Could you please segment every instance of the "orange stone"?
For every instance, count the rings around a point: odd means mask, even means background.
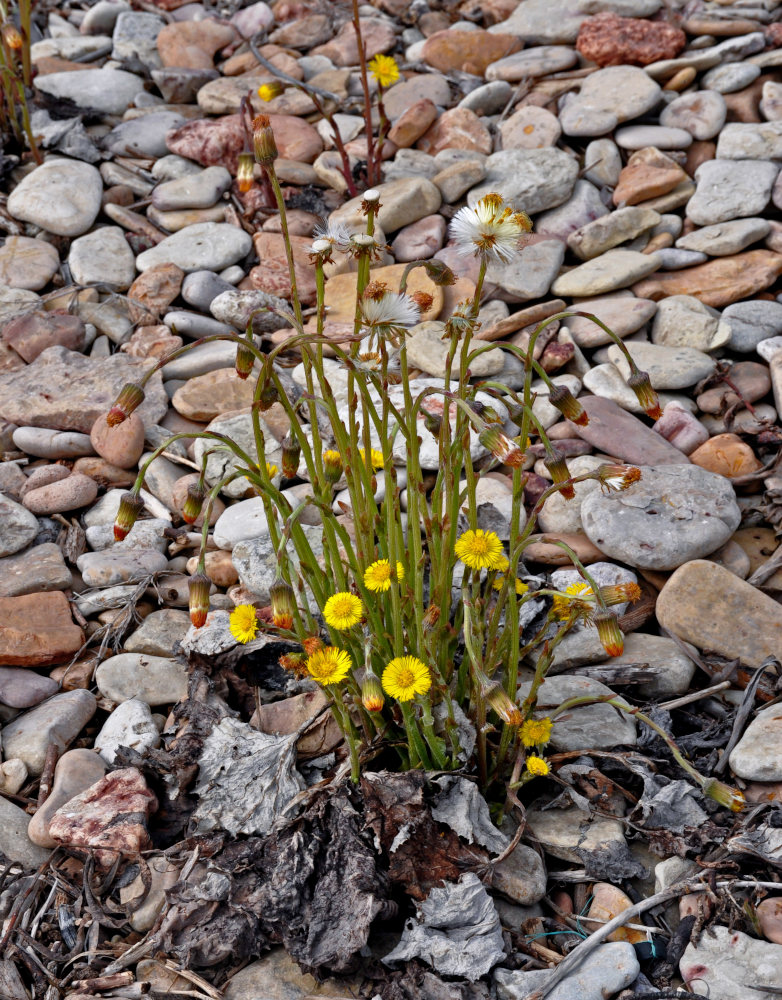
[[[771,286],[782,272],[782,254],[769,250],[755,250],[740,254],[723,257],[689,268],[677,271],[659,272],[636,283],[631,289],[637,296],[658,301],[663,298],[675,295],[690,295],[699,298],[703,304],[718,308],[749,297]]]
[[[683,181],[687,180],[687,174],[673,159],[654,147],[647,147],[636,152],[630,157],[627,164],[621,171],[618,183],[613,195],[614,205],[635,205],[648,199],[667,194]]]
[[[422,60],[443,73],[459,71],[482,77],[490,64],[521,49],[520,39],[513,35],[489,32],[484,30],[460,31],[447,29],[436,33],[428,38],[423,47]]]
[[[731,433],[715,435],[689,455],[690,462],[710,471],[731,479],[757,472],[763,465],[755,455],[751,447],[738,436]]]
[[[61,591],[6,598],[0,598],[0,663],[6,666],[30,667],[51,665],[70,658],[80,649],[84,641],[83,631],[73,623],[68,600]]]
[[[488,155],[492,150],[492,139],[481,119],[470,109],[456,107],[444,112],[424,134],[417,143],[417,148],[433,156],[445,149],[452,148],[476,151]]]

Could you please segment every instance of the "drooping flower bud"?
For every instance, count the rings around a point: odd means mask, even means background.
[[[740,812],[745,808],[746,800],[741,791],[732,787],[721,781],[712,778],[705,781],[702,787],[703,794],[711,798],[719,804],[729,809],[734,812]]]
[[[422,406],[420,411],[423,415],[423,420],[425,428],[435,437],[438,438],[441,430],[442,422],[442,416],[433,413]]]
[[[380,679],[371,671],[367,669],[361,687],[362,704],[367,711],[373,712],[377,712],[381,711],[384,705],[384,695]]]
[[[243,380],[247,379],[252,372],[256,359],[254,354],[247,342],[244,340],[237,345],[237,350],[235,362],[235,370],[238,377]]]
[[[254,175],[253,171],[254,165],[254,161],[253,154],[249,152],[241,152],[238,157],[237,180],[239,191],[244,194],[251,189],[254,179]]]
[[[424,633],[429,633],[436,627],[439,621],[441,613],[440,608],[436,605],[429,605],[422,619],[422,626]]]
[[[253,139],[255,159],[260,164],[264,166],[270,166],[279,155],[269,117],[260,113],[253,121]]]
[[[2,37],[2,41],[10,50],[18,51],[23,48],[23,40],[20,32],[16,26],[9,22],[5,22],[0,30]]]
[[[269,588],[273,619],[273,623],[277,628],[289,630],[293,627],[293,619],[296,606],[295,593],[291,585],[279,577]]]
[[[424,261],[423,267],[428,277],[432,280],[435,285],[442,286],[449,286],[455,284],[456,280],[456,276],[450,267],[440,260],[434,258]]]
[[[565,418],[580,426],[586,426],[589,421],[588,415],[567,386],[555,383],[550,387],[549,400],[552,405],[561,412]]]
[[[206,495],[206,491],[200,479],[195,483],[191,483],[188,487],[185,502],[183,506],[182,515],[185,522],[189,524],[194,524],[200,515]]]
[[[139,384],[129,382],[124,385],[120,391],[106,418],[107,424],[111,427],[116,426],[123,422],[138,408],[145,398],[145,392]]]
[[[120,499],[120,505],[115,519],[113,533],[116,541],[123,541],[130,531],[144,508],[144,502],[137,493],[132,491],[123,493]]]
[[[301,447],[297,438],[288,432],[284,438],[281,445],[282,453],[281,463],[283,476],[288,479],[292,479],[297,475],[301,452]]]
[[[634,392],[640,406],[648,416],[655,420],[661,419],[662,411],[657,394],[652,387],[650,378],[648,373],[637,370],[627,379],[627,384]]]
[[[344,467],[341,454],[337,450],[330,449],[323,452],[323,460],[324,476],[327,482],[332,485],[336,484],[342,476]]]
[[[211,586],[211,582],[205,573],[199,571],[192,575],[188,581],[189,595],[189,609],[192,625],[197,629],[202,627],[205,623],[209,608],[209,597]]]
[[[279,394],[275,386],[271,381],[267,381],[262,388],[257,403],[258,409],[262,411],[268,410],[273,404],[279,400]]]
[[[494,682],[482,693],[486,702],[504,723],[513,726],[520,726],[523,721],[523,716],[519,708],[511,699],[501,684]]]
[[[598,607],[594,612],[592,622],[597,628],[599,638],[608,656],[613,657],[620,656],[624,649],[624,640],[622,631],[619,627],[616,615],[612,612]]]
[[[544,464],[550,473],[555,484],[563,484],[559,492],[567,500],[575,498],[575,491],[573,485],[569,482],[570,474],[564,457],[558,451],[552,449],[548,457],[544,460]]]
[[[619,463],[601,465],[595,472],[595,477],[600,483],[601,491],[605,494],[625,490],[642,478],[641,470],[636,467]]]
[[[524,453],[513,440],[503,433],[498,426],[494,425],[485,429],[479,433],[479,442],[490,451],[492,455],[505,465],[515,468],[521,468],[524,462]]]
[[[610,585],[599,588],[598,592],[600,600],[607,606],[611,606],[629,602],[633,603],[639,600],[642,595],[641,589],[637,583],[628,582],[615,585]]]

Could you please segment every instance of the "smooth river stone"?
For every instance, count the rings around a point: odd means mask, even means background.
[[[733,489],[725,478],[690,464],[668,465],[642,468],[642,479],[626,490],[610,494],[594,493],[584,501],[581,512],[583,528],[590,540],[609,556],[635,567],[660,571],[675,569],[687,561],[708,555],[723,545],[737,528],[741,517]]]
[[[119,703],[135,698],[154,706],[176,703],[186,696],[188,676],[186,667],[177,661],[169,658],[133,653],[123,653],[103,660],[95,672],[95,682],[101,694],[112,702]]]
[[[758,712],[731,753],[730,758],[730,766],[733,773],[745,780],[762,781],[782,781],[782,709],[778,704]]]
[[[69,601],[61,591],[48,593],[37,593],[14,597],[0,598],[0,662],[5,666],[19,666],[24,667],[47,666],[69,659],[80,649],[84,639],[82,631],[72,620]]]
[[[609,251],[560,275],[551,285],[551,293],[558,296],[597,296],[623,288],[636,282],[657,270],[661,264],[661,258],[656,254],[643,254],[636,251],[618,249]]]
[[[98,701],[90,691],[79,689],[58,694],[22,715],[3,727],[2,734],[4,753],[8,759],[19,758],[24,762],[30,774],[36,776],[41,774],[49,744],[54,743],[60,752],[65,750],[95,713]]]
[[[55,812],[72,798],[84,791],[103,777],[107,768],[107,764],[100,755],[89,749],[77,748],[66,752],[60,757],[55,769],[53,786],[49,796],[31,819],[28,828],[28,835],[31,841],[41,847],[54,848],[57,842],[49,836],[49,824]]]
[[[658,273],[635,284],[632,290],[639,296],[647,297],[656,301],[666,296],[682,294],[696,296],[706,305],[719,308],[748,297],[771,286],[782,272],[782,254],[767,250],[753,250],[742,254],[722,257],[681,271]]]
[[[610,295],[575,300],[572,305],[572,310],[594,315],[619,337],[623,338],[640,329],[654,316],[658,308],[656,303],[646,299],[638,298],[628,290],[622,290]],[[574,316],[567,319],[566,324],[576,344],[583,348],[591,348],[613,343],[612,338],[594,322],[585,316]]]
[[[679,449],[670,444],[651,428],[610,399],[594,396],[580,397],[579,401],[589,416],[589,423],[585,426],[572,425],[574,434],[591,444],[596,450],[615,456],[623,461],[638,465],[680,465],[686,460]]]
[[[655,612],[660,624],[681,638],[701,649],[710,649],[729,659],[738,658],[749,667],[758,667],[768,656],[777,656],[782,642],[782,607],[772,598],[717,564],[706,560],[694,560],[678,568],[667,581],[659,595]],[[719,612],[715,614],[715,601]]]
[[[34,239],[22,236],[7,236],[4,245],[0,249],[0,284],[16,288],[39,291],[46,286],[60,265],[59,255],[56,248],[42,239]]]
[[[641,342],[630,342],[626,346],[631,357],[638,367],[649,374],[652,387],[656,390],[678,390],[688,388],[707,376],[714,370],[715,360],[704,352],[692,347],[677,347]],[[608,357],[626,380],[630,377],[631,371],[624,354],[618,346],[612,345],[607,348]]]

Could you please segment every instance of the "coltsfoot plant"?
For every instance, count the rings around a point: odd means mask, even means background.
[[[528,349],[474,340],[487,265],[512,260],[530,220],[492,193],[454,215],[450,234],[461,252],[478,257],[479,273],[474,295],[455,309],[445,325],[445,378],[417,381],[410,378],[406,336],[432,302],[430,295],[406,293],[410,271],[421,267],[436,285],[453,283],[453,274],[440,262],[428,259],[407,264],[398,289],[373,278],[372,265],[382,249],[374,234],[380,194],[371,188],[363,198],[364,231],[356,235],[335,225],[322,229],[310,248],[318,286],[315,322],[304,328],[291,256],[292,311],[282,313],[295,332],[288,341],[264,353],[253,339],[251,318],[244,334],[205,338],[235,340],[237,374],[244,379],[256,372],[252,415],[255,449],[252,455],[226,436],[208,430],[194,436],[208,439],[212,450],[228,450],[238,464],[226,478],[206,486],[206,459],[182,513],[191,524],[204,511],[200,564],[191,581],[190,617],[198,629],[208,621],[209,584],[203,564],[212,504],[229,480],[244,476],[262,500],[277,560],[277,580],[270,589],[271,614],[260,618],[253,603],[234,608],[229,624],[236,643],[247,643],[264,631],[289,641],[293,651],[282,657],[283,667],[312,678],[330,694],[333,714],[346,736],[353,780],[358,780],[362,759],[388,749],[397,751],[400,768],[453,769],[475,761],[484,788],[498,781],[512,794],[522,784],[549,772],[545,752],[553,720],[536,716],[536,698],[561,638],[578,623],[594,626],[609,656],[621,654],[624,639],[613,607],[640,597],[636,584],[600,588],[571,549],[562,544],[583,580],[561,592],[546,589],[526,573],[523,558],[545,501],[554,495],[573,497],[576,483],[592,479],[606,492],[625,490],[641,477],[637,467],[609,463],[585,475],[573,476],[533,412],[533,378],[545,382],[552,402],[569,420],[586,425],[588,416],[569,390],[554,383],[534,359],[535,343],[545,325],[573,314],[561,313],[543,322],[531,335]],[[357,291],[352,332],[336,344],[324,335],[324,267],[344,255],[357,262]],[[512,477],[512,514],[507,538],[479,525],[475,488],[496,467]],[[476,383],[470,367],[483,352],[498,349],[514,354],[524,367],[524,386],[517,392],[496,379]],[[523,504],[528,445],[533,435],[544,445],[552,482],[525,518]],[[287,235],[285,206],[274,169],[276,149],[268,118],[260,115],[254,122],[255,155],[276,195],[283,232]],[[281,469],[267,465],[260,413],[277,401],[283,406],[291,427],[282,445]],[[296,400],[287,394],[277,361],[282,350],[300,353],[307,390]],[[121,505],[114,532],[125,537],[140,512],[145,465]],[[657,417],[660,409],[647,375],[638,370],[619,339],[611,334],[631,366],[630,382],[647,413]],[[346,373],[348,406],[340,410],[325,370],[324,347],[328,343]],[[143,385],[127,385],[109,414],[110,424],[124,419],[143,399]],[[303,511],[317,508],[322,524],[322,553],[314,550],[300,521]],[[438,468],[433,474],[421,468],[420,453],[424,437],[437,442]],[[534,665],[534,679],[523,702],[518,699],[519,665],[525,661]],[[294,507],[283,491],[293,480],[307,484],[304,499]],[[146,377],[183,352],[187,346],[160,360]],[[337,490],[349,499],[334,503]]]

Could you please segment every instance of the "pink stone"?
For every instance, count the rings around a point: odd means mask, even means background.
[[[332,40],[312,50],[309,55],[325,55],[337,66],[356,66],[359,62],[358,48],[355,30],[352,21],[347,21]],[[392,25],[375,18],[360,18],[361,34],[367,60],[377,54],[389,52],[396,44],[396,36]]]
[[[445,220],[440,214],[427,216],[401,229],[391,245],[396,262],[408,262],[420,259],[429,259],[442,247],[446,228]]]
[[[585,20],[581,26],[575,48],[585,57],[602,67],[626,64],[644,66],[659,60],[675,58],[686,44],[686,35],[681,29],[663,21],[622,17],[610,11],[603,11]]]
[[[709,432],[697,418],[677,402],[672,401],[665,406],[662,417],[655,423],[653,429],[686,455],[689,455],[709,439]]]
[[[418,141],[417,148],[432,155],[448,148],[465,149],[487,154],[492,153],[492,139],[486,127],[478,116],[472,111],[466,108],[455,107],[443,113]]]
[[[763,933],[767,940],[777,944],[782,944],[782,896],[774,896],[761,901],[756,908],[756,913]]]
[[[157,42],[158,51],[164,67],[174,66],[182,68],[213,69],[213,58],[216,52],[235,41],[237,36],[232,26],[209,20],[172,23],[164,26],[158,35]]]
[[[420,138],[435,121],[437,117],[437,106],[426,97],[413,104],[395,121],[388,134],[388,138],[398,147],[409,148]]]
[[[125,768],[110,773],[81,793],[72,798],[54,814],[49,823],[49,835],[56,843],[94,849],[97,863],[105,868],[111,867],[118,854],[134,856],[151,846],[147,825],[150,814],[157,810],[158,804],[155,795],[150,791],[142,774],[136,768]]]

